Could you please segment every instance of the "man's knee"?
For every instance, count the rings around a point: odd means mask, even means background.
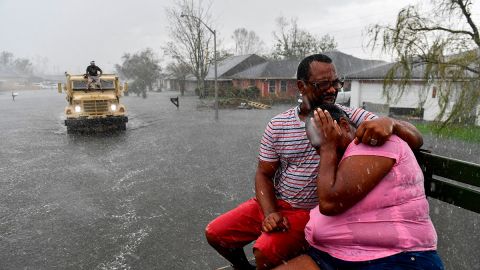
[[[221,246],[225,248],[226,244],[224,240],[224,233],[222,229],[219,225],[217,220],[215,219],[208,224],[205,229],[205,235],[207,240],[210,245],[215,246]]]

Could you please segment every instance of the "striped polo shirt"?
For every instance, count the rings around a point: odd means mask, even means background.
[[[305,127],[305,122],[301,121],[298,115],[299,111],[299,106],[286,111],[274,117],[268,124],[262,138],[258,157],[260,161],[273,162],[280,161],[280,165],[274,177],[275,193],[277,198],[286,201],[296,208],[310,209],[318,205],[318,199],[316,189],[316,180],[320,157],[310,143],[307,137]],[[358,126],[363,120],[377,118],[377,116],[360,108],[354,109],[337,104],[337,106],[345,111],[353,123]]]

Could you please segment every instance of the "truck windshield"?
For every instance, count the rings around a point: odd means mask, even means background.
[[[114,90],[115,88],[115,81],[113,80],[105,80],[101,79],[100,81],[101,89],[106,90]],[[72,84],[72,89],[75,90],[84,90],[88,89],[87,86],[87,82],[86,80],[84,81],[73,81]]]

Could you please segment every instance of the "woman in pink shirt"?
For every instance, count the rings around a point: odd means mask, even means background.
[[[292,269],[359,269],[363,270],[386,269],[444,269],[441,260],[436,252],[437,235],[429,216],[429,208],[423,185],[423,174],[409,146],[394,134],[380,146],[375,147],[354,141],[356,129],[349,121],[344,112],[334,105],[322,105],[315,113],[311,123],[320,138],[320,145],[317,150],[321,157],[317,180],[317,190],[320,204],[310,212],[310,219],[305,229],[306,238],[311,247],[308,253],[292,260],[277,269]],[[369,138],[370,144],[378,144],[375,138]]]

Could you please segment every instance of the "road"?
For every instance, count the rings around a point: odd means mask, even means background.
[[[198,99],[194,97],[181,97],[179,110],[168,99],[178,94],[171,92],[153,93],[146,99],[131,96],[123,98],[130,114],[126,132],[114,134],[67,135],[62,122],[65,98],[54,90],[21,91],[13,102],[9,92],[0,92],[0,239],[0,269],[214,269],[227,263],[206,244],[203,230],[210,220],[253,195],[253,178],[259,141],[265,125],[272,116],[288,108],[288,105],[276,106],[269,110],[220,110],[220,120],[215,123],[213,110],[197,108]],[[431,214],[439,235],[439,250],[449,269],[479,269],[480,261],[476,254],[480,248],[480,216],[431,200]],[[466,158],[479,158],[475,149]],[[445,144],[431,139],[426,144]]]

